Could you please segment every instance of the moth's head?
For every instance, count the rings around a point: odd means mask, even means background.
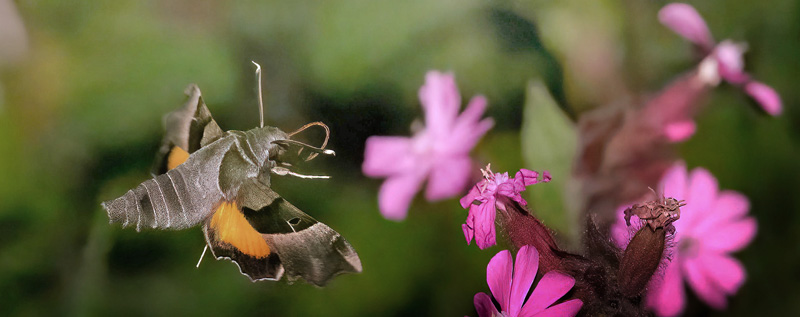
[[[284,140],[289,138],[287,134],[278,128],[268,126],[260,128],[257,128],[247,131],[247,140],[249,148],[253,153],[257,160],[259,165],[270,165],[269,161],[274,161],[276,157],[280,156],[282,151],[284,151],[283,147],[273,142],[280,140]]]
[[[256,66],[255,72],[258,79],[258,83],[257,87],[259,104],[260,124],[259,128],[254,129],[251,136],[255,140],[250,140],[249,144],[259,161],[258,163],[261,167],[266,165],[271,168],[273,173],[282,174],[293,174],[287,168],[302,162],[308,161],[320,154],[335,155],[334,151],[325,148],[330,136],[330,130],[327,125],[321,122],[313,122],[305,125],[295,131],[288,134],[274,127],[264,126],[264,111],[261,88],[261,66],[254,61],[250,61]],[[318,148],[292,139],[293,136],[313,126],[318,126],[324,128],[326,135],[321,147]]]

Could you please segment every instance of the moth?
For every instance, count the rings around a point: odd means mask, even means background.
[[[362,271],[360,259],[350,244],[337,232],[306,214],[283,198],[269,186],[272,175],[311,178],[323,177],[302,175],[291,171],[298,163],[312,159],[319,154],[334,155],[333,151],[324,148],[330,132],[323,123],[312,123],[288,134],[275,127],[263,126],[263,105],[261,127],[245,131],[222,131],[211,115],[196,85],[190,85],[185,92],[189,100],[179,109],[165,116],[166,133],[156,157],[151,179],[145,181],[122,196],[102,203],[112,223],[122,223],[122,227],[135,226],[137,232],[143,228],[183,230],[201,224],[207,245],[216,259],[228,259],[235,263],[242,274],[254,281],[279,280],[285,275],[290,283],[300,278],[318,286],[323,286],[335,275],[350,272],[357,273]],[[290,139],[293,135],[311,126],[323,126],[328,134],[321,148]]]

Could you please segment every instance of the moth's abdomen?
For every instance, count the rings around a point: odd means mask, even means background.
[[[117,199],[107,201],[102,204],[107,211],[111,223],[117,222],[122,223],[123,227],[134,226],[138,232],[142,228],[175,229],[184,229],[195,225],[201,221],[203,217],[198,217],[197,213],[193,212],[194,206],[182,171],[176,169],[146,181]]]

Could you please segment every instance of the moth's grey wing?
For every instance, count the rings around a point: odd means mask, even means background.
[[[102,204],[108,213],[111,223],[118,222],[122,223],[123,227],[134,226],[139,230],[144,227],[168,229],[182,229],[196,225],[209,216],[225,197],[224,191],[220,187],[219,178],[221,165],[227,152],[240,150],[236,138],[231,135],[200,149],[194,153],[182,164],[173,169],[144,182],[117,199],[107,201]],[[257,173],[257,166],[250,166],[251,173]],[[235,189],[227,188],[225,190],[235,192]],[[237,183],[229,186],[238,186]]]
[[[253,179],[242,184],[237,201],[244,216],[253,228],[261,234],[271,249],[277,256],[283,269],[283,273],[291,283],[301,277],[313,285],[323,286],[333,277],[342,273],[357,273],[362,271],[360,259],[350,244],[337,232],[306,214],[280,196],[269,187]],[[253,278],[240,264],[243,273]]]
[[[177,147],[179,147],[190,154],[222,137],[223,132],[214,120],[203,100],[200,89],[195,84],[191,84],[186,89],[184,93],[187,95],[188,99],[184,105],[179,109],[164,116],[164,124],[166,132],[156,156],[155,162],[151,174],[156,175],[165,173],[168,169],[167,164],[170,153]]]

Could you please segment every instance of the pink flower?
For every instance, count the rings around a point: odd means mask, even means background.
[[[365,158],[362,168],[365,175],[372,177],[387,177],[379,192],[379,209],[386,219],[401,220],[405,218],[411,201],[426,179],[428,180],[425,196],[429,201],[440,200],[459,194],[467,185],[473,163],[468,154],[478,141],[493,125],[492,118],[480,119],[487,105],[486,99],[482,96],[477,96],[472,99],[463,113],[458,113],[461,104],[459,92],[452,74],[443,74],[436,71],[426,73],[426,81],[419,91],[419,97],[425,113],[425,128],[418,132],[413,137],[381,136],[371,136],[366,140]]]
[[[539,254],[534,246],[523,246],[517,254],[516,262],[512,264],[512,255],[508,250],[499,251],[490,261],[487,267],[487,282],[492,294],[500,305],[502,312],[498,312],[491,299],[486,293],[481,292],[476,294],[474,298],[474,305],[480,317],[501,316],[507,317],[528,316],[575,316],[584,304],[578,299],[572,299],[556,305],[550,306],[566,294],[575,284],[574,277],[555,271],[551,271],[545,274],[539,282],[526,302],[525,300],[538,270]]]
[[[721,77],[731,84],[741,88],[757,102],[758,102],[764,111],[773,116],[780,114],[782,110],[782,103],[778,94],[770,87],[754,80],[744,70],[744,64],[742,56],[746,50],[746,44],[737,44],[727,39],[716,45],[704,20],[691,5],[682,3],[673,3],[667,5],[660,10],[658,15],[660,22],[697,46],[707,56],[700,64],[698,68],[698,76],[707,84],[716,85]],[[694,122],[689,120],[676,122],[666,127],[664,132],[670,141],[677,142],[685,140],[693,134],[696,128]]]
[[[496,244],[495,221],[496,209],[506,210],[504,199],[510,199],[518,203],[522,206],[526,206],[527,202],[519,195],[525,188],[538,182],[538,172],[526,169],[522,169],[516,173],[515,178],[509,178],[508,173],[492,173],[489,165],[483,172],[484,178],[471,189],[467,195],[460,199],[461,207],[470,209],[466,222],[462,227],[468,245],[475,238],[476,243],[481,250]],[[549,172],[545,171],[541,182],[549,182],[551,178]]]
[[[652,279],[647,294],[647,303],[659,316],[674,316],[682,312],[685,304],[685,297],[682,282],[684,278],[699,297],[711,306],[717,309],[726,308],[726,295],[734,295],[745,279],[745,272],[741,263],[732,257],[729,253],[740,250],[749,244],[754,237],[757,229],[756,221],[747,215],[749,208],[749,203],[746,197],[735,191],[719,191],[716,179],[705,169],[697,168],[688,173],[683,163],[678,163],[667,171],[658,186],[665,196],[685,201],[686,205],[681,208],[681,220],[674,223],[676,229],[671,261],[665,266],[663,279]],[[619,220],[612,228],[612,234],[616,242],[624,247],[629,237],[621,212]]]

